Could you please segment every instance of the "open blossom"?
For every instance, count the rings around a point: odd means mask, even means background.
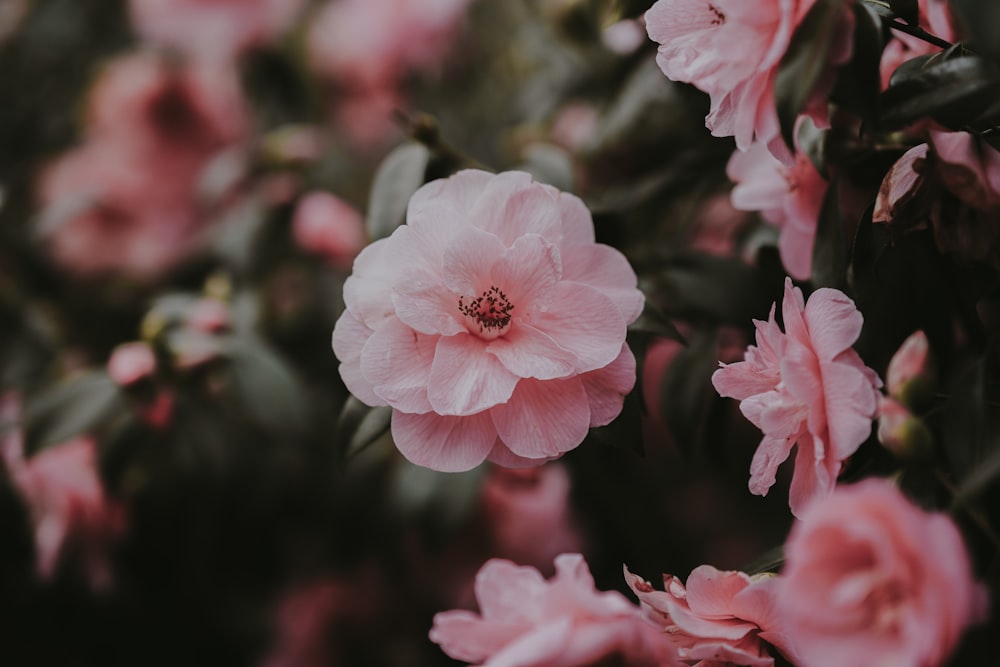
[[[739,210],[760,211],[763,218],[780,229],[778,246],[782,262],[790,275],[797,280],[807,280],[811,275],[813,250],[819,217],[828,183],[804,153],[796,153],[792,164],[787,166],[774,157],[763,144],[755,143],[745,152],[735,151],[728,164],[727,174],[736,184],[731,195],[733,206]]]
[[[912,667],[930,667],[942,664],[968,625],[981,618],[985,610],[985,594],[974,582],[966,549],[959,531],[946,515],[926,512],[911,503],[893,484],[873,479],[838,488],[830,498],[810,508],[793,527],[785,546],[786,561],[778,596],[778,612],[788,631],[795,637],[804,667],[838,667],[844,665],[896,665]]]
[[[173,48],[193,58],[210,59],[230,59],[249,48],[266,44],[291,26],[303,7],[304,0],[130,0],[129,6],[133,24],[137,33],[146,40]]]
[[[711,105],[706,124],[715,136],[734,136],[738,147],[745,151],[755,139],[767,145],[780,135],[774,99],[774,82],[779,63],[787,50],[794,32],[814,3],[814,0],[771,0],[749,3],[741,0],[658,0],[645,15],[647,30],[651,39],[659,44],[657,62],[668,78],[692,84],[710,95]],[[851,15],[848,4],[844,2],[844,13],[836,35],[828,66],[829,76],[814,92],[806,110],[821,126],[827,122],[826,97],[835,66],[847,61],[851,52]]]
[[[496,559],[487,562],[477,575],[475,589],[481,613],[456,610],[436,614],[430,636],[451,658],[487,667],[591,667],[595,665],[628,665],[632,667],[665,667],[679,665],[674,648],[656,626],[643,618],[640,609],[616,591],[599,592],[581,555],[564,554],[556,558],[556,576],[547,582],[535,568],[518,566],[508,561]]]
[[[219,152],[234,145],[246,131],[244,107],[231,71],[201,66],[186,69],[150,54],[136,54],[116,60],[103,71],[88,100],[84,143],[47,166],[40,175],[38,193],[47,221],[39,231],[55,260],[77,273],[87,275],[118,273],[137,279],[150,279],[173,267],[199,244],[208,215],[197,198],[200,173]]]
[[[765,434],[751,464],[750,492],[764,496],[775,481],[777,468],[789,455],[792,447],[798,445],[790,491],[790,508],[798,517],[808,504],[831,493],[843,463],[869,437],[878,405],[879,379],[851,347],[860,335],[863,319],[853,302],[837,289],[821,288],[812,294],[807,305],[800,290],[786,279],[782,309],[785,333],[776,324],[774,306],[767,321],[756,321],[756,346],[748,346],[745,361],[722,366],[712,377],[713,385],[722,396],[736,398],[744,415]]]
[[[578,446],[592,426],[606,425],[616,417],[635,381],[635,359],[625,343],[626,325],[637,318],[644,304],[635,274],[621,252],[595,242],[591,216],[579,198],[533,181],[527,173],[466,170],[423,186],[410,200],[406,224],[362,251],[344,288],[346,309],[334,328],[333,345],[347,389],[367,404],[392,406],[392,435],[399,450],[414,463],[442,471],[468,470],[486,459],[511,467],[538,465]]]
[[[723,665],[754,667],[772,667],[775,661],[768,645],[778,648],[789,660],[796,661],[796,653],[790,639],[782,630],[775,612],[778,579],[769,574],[752,577],[738,571],[721,571],[707,565],[696,567],[689,576],[686,587],[677,576],[664,575],[664,591],[656,590],[649,583],[625,569],[626,580],[639,599],[647,616],[664,629],[666,635],[677,648],[679,657],[687,663],[704,667]]]

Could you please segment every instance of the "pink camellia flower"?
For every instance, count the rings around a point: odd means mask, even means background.
[[[564,553],[555,559],[556,576],[547,582],[535,568],[517,566],[509,561],[494,559],[487,562],[476,577],[476,595],[481,613],[457,610],[436,614],[429,637],[454,659],[487,667],[589,667],[595,665],[628,665],[632,667],[661,667],[679,665],[674,648],[656,626],[643,618],[640,609],[616,591],[598,592],[582,556]]]
[[[266,44],[289,28],[303,8],[304,0],[130,0],[129,7],[133,24],[137,33],[148,41],[173,48],[192,58],[209,59],[230,59],[250,48]]]
[[[665,634],[677,648],[679,657],[688,664],[758,667],[773,667],[774,660],[768,645],[775,647],[787,658],[797,664],[796,652],[790,638],[783,632],[775,613],[778,578],[770,573],[753,577],[738,571],[721,571],[706,564],[692,570],[685,586],[676,576],[664,575],[664,591],[655,590],[649,583],[625,569],[626,581],[639,599],[647,617],[664,629]]]
[[[778,143],[780,133],[774,101],[774,81],[778,66],[790,43],[792,36],[815,0],[770,0],[752,3],[735,0],[658,0],[645,15],[647,31],[651,39],[659,44],[657,63],[669,79],[692,84],[710,95],[711,105],[706,124],[714,136],[734,136],[738,147],[745,151],[755,138],[763,144]],[[852,50],[851,31],[853,20],[848,3],[844,3],[844,12],[827,65],[830,74],[814,93],[806,111],[822,126],[827,122],[826,99],[835,66],[846,62]],[[776,146],[771,147],[777,153],[784,153]]]
[[[806,305],[800,290],[787,278],[782,309],[785,333],[776,324],[774,305],[767,321],[755,321],[757,346],[748,346],[744,362],[722,365],[711,378],[721,396],[737,398],[743,414],[765,434],[751,464],[750,492],[764,496],[775,481],[777,467],[789,456],[792,446],[798,446],[790,492],[790,508],[799,517],[808,504],[831,493],[843,463],[869,437],[878,405],[878,391],[881,383],[876,374],[866,366],[851,347],[860,334],[863,318],[852,301],[837,289],[823,288],[813,293]]]
[[[605,425],[616,417],[635,381],[635,359],[625,343],[626,325],[637,318],[644,304],[634,272],[619,251],[595,242],[591,216],[579,198],[533,181],[527,173],[467,170],[423,186],[410,200],[406,224],[362,250],[344,287],[346,309],[334,328],[333,345],[347,389],[367,404],[392,406],[392,433],[398,449],[412,462],[441,471],[465,471],[488,459],[511,468],[538,465],[578,446],[592,426]]]
[[[782,261],[789,274],[797,280],[806,280],[811,276],[813,249],[819,217],[828,184],[805,154],[796,152],[792,165],[786,166],[774,157],[763,144],[755,143],[745,152],[735,151],[727,166],[727,176],[736,183],[731,195],[732,203],[735,208],[748,211],[760,211],[763,218],[780,229],[779,250]]]
[[[329,193],[317,191],[306,194],[299,202],[293,218],[293,234],[298,245],[304,249],[319,254],[337,266],[348,266],[364,246],[366,242],[363,217],[355,208],[343,200]]]
[[[929,667],[942,664],[968,625],[982,618],[985,611],[985,593],[973,580],[969,559],[961,535],[947,515],[924,512],[910,502],[896,487],[886,481],[872,479],[837,489],[828,499],[809,508],[793,527],[785,546],[785,565],[777,599],[779,616],[787,632],[794,636],[804,667],[839,667],[845,665],[899,665]]]
[[[200,175],[213,157],[239,140],[246,130],[244,108],[232,73],[204,67],[182,69],[150,54],[135,54],[115,61],[105,69],[93,88],[86,115],[85,142],[48,166],[40,175],[38,193],[45,214],[39,231],[56,261],[83,275],[123,274],[142,281],[154,278],[181,261],[201,241],[208,214],[199,198]]]
[[[888,87],[891,76],[900,65],[909,60],[920,56],[939,52],[941,48],[919,38],[899,31],[891,31],[892,38],[883,50],[880,62],[880,74],[883,89]],[[919,25],[932,34],[947,41],[953,41],[957,38],[954,23],[947,0],[917,0]]]

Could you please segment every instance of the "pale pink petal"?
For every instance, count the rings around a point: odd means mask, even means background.
[[[756,495],[765,496],[770,488],[775,482],[778,467],[787,459],[796,442],[788,438],[776,438],[769,436],[765,436],[757,449],[751,462],[749,488],[750,492]]]
[[[429,412],[432,408],[428,398],[427,386],[432,370],[437,337],[417,333],[395,318],[390,318],[381,324],[368,339],[361,354],[361,371],[364,378],[371,386],[375,394],[398,410],[419,413]]]
[[[924,181],[924,177],[919,168],[927,158],[928,146],[925,142],[909,150],[899,159],[893,165],[883,179],[877,196],[872,217],[874,223],[891,222],[895,219],[898,212],[915,196],[917,191]]]
[[[522,312],[531,312],[536,309],[545,307],[552,298],[553,289],[562,276],[562,264],[558,247],[536,234],[528,233],[516,240],[493,265],[490,274],[492,278],[491,284],[499,287],[515,307],[513,314],[517,316],[519,308]]]
[[[507,370],[519,377],[546,380],[576,375],[577,360],[575,355],[559,346],[551,337],[529,325],[519,321],[503,336],[493,340],[488,344],[487,351],[497,357]]]
[[[530,633],[526,633],[506,646],[489,660],[489,667],[539,667],[551,665],[553,667],[571,667],[570,663],[563,663],[560,658],[563,652],[568,649],[574,636],[572,618],[558,617],[549,621],[543,622]]]
[[[498,434],[508,448],[517,455],[529,458],[546,458],[559,455],[579,445],[587,434],[590,422],[589,402],[581,380],[576,377],[564,380],[541,381],[530,379],[520,380],[509,401],[489,410]]]
[[[399,267],[387,257],[391,254],[390,238],[381,239],[365,247],[355,259],[352,275],[348,277],[344,284],[344,299],[347,309],[361,322],[370,328],[375,328],[383,320],[393,314],[391,295],[393,285],[396,280],[395,269]],[[393,268],[386,271],[386,265]]]
[[[564,252],[574,245],[581,245],[588,246],[595,243],[594,227],[592,218],[589,210],[580,198],[570,193],[557,192],[556,197],[562,223],[562,230],[560,247]]]
[[[577,356],[577,372],[585,372],[606,366],[618,356],[626,333],[626,325],[617,306],[607,297],[595,289],[579,283],[563,282],[554,287],[552,303],[547,311],[532,314],[531,324],[554,339],[560,346]]]
[[[805,320],[808,327],[813,349],[821,361],[831,360],[854,344],[859,337],[864,319],[852,300],[837,289],[820,288],[811,295],[805,309]]]
[[[851,456],[870,435],[878,404],[878,394],[864,371],[863,363],[851,349],[837,361],[822,365],[829,436],[828,446],[832,457],[842,461]]]
[[[535,233],[555,242],[559,242],[562,231],[562,217],[555,196],[545,189],[534,184],[530,175],[523,172],[505,172],[495,176],[489,183],[478,200],[471,215],[472,224],[497,236],[508,247],[524,234]]]
[[[361,372],[361,354],[365,344],[374,332],[362,323],[349,311],[344,311],[335,326],[332,338],[332,344],[335,354],[340,361],[339,373],[347,389],[360,400],[369,406],[383,406],[387,403],[374,393],[372,385]]]
[[[492,559],[485,564],[476,576],[475,591],[483,620],[509,622],[523,620],[540,611],[535,608],[548,587],[540,572],[533,567],[519,566],[509,561],[498,559]]]
[[[840,468],[840,464],[827,458],[823,453],[823,442],[806,433],[799,441],[795,459],[795,463],[792,480],[789,491],[789,506],[794,516],[799,517],[813,504],[822,500],[833,490]]]
[[[468,334],[460,334],[453,336],[439,337],[428,382],[428,397],[435,412],[442,415],[470,415],[506,402],[510,399],[519,378],[504,367],[499,359],[487,351],[487,342]]]
[[[487,460],[499,466],[506,468],[516,469],[535,468],[545,463],[559,457],[539,458],[531,458],[523,457],[513,453],[502,441],[498,440],[488,456]]]
[[[412,463],[442,472],[459,472],[469,470],[483,462],[490,451],[498,435],[488,414],[484,413],[467,416],[442,416],[434,413],[418,414],[402,413],[394,409],[391,424],[392,437],[399,451]]]
[[[466,331],[464,320],[460,312],[457,296],[445,286],[440,276],[422,269],[415,269],[402,275],[401,279],[393,287],[391,298],[397,316],[401,321],[415,330],[425,334],[435,334],[449,336]]]
[[[474,298],[490,288],[490,269],[504,253],[507,249],[496,235],[474,227],[468,227],[454,238],[445,251],[443,270],[444,283],[453,294]]]
[[[407,225],[411,227],[433,247],[445,248],[458,235],[469,228],[471,214],[476,202],[494,176],[490,173],[478,170],[462,170],[446,179],[440,179],[424,185],[409,200],[407,212]]]
[[[563,266],[563,280],[578,282],[594,287],[610,298],[618,307],[626,323],[632,323],[641,313],[645,303],[645,297],[637,288],[637,279],[634,271],[625,256],[612,247],[601,244],[572,246],[563,250],[562,258]]]
[[[442,650],[453,659],[479,665],[531,628],[523,621],[506,624],[502,622],[488,622],[474,613],[463,610],[454,610],[435,614],[429,636],[431,641],[440,645]]]
[[[686,582],[687,602],[692,612],[705,617],[725,617],[733,615],[733,598],[751,584],[748,575],[738,571],[721,571],[709,565],[702,565],[692,570]]]
[[[614,420],[621,412],[625,396],[634,388],[636,377],[636,359],[626,343],[619,355],[611,364],[600,369],[583,374],[580,377],[589,402],[591,416],[590,427],[604,426]]]

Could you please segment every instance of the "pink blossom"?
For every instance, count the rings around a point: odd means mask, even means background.
[[[733,206],[739,210],[760,211],[763,218],[780,229],[779,250],[784,265],[790,275],[797,280],[807,280],[811,275],[813,249],[820,212],[828,184],[805,154],[797,152],[791,165],[786,166],[774,157],[763,144],[755,143],[745,152],[736,151],[727,165],[727,174],[736,184],[731,195]]]
[[[156,359],[152,348],[144,342],[131,342],[119,345],[114,350],[108,362],[108,374],[116,383],[122,386],[127,386],[149,376],[156,370]]]
[[[765,434],[751,464],[750,492],[764,496],[775,481],[777,467],[789,456],[792,446],[798,446],[790,492],[790,508],[799,517],[808,504],[831,493],[843,463],[869,437],[878,405],[879,379],[851,347],[860,334],[863,318],[851,300],[837,289],[823,288],[813,293],[806,305],[800,290],[787,278],[782,309],[785,333],[776,324],[774,305],[767,321],[755,321],[757,345],[748,346],[744,362],[721,364],[711,381],[722,396],[736,398],[744,415]]]
[[[482,485],[481,498],[484,518],[492,543],[492,554],[544,570],[559,553],[581,550],[583,543],[570,504],[570,477],[565,467],[554,461],[541,467],[522,469],[492,468]]]
[[[880,72],[883,89],[888,87],[890,78],[896,69],[905,62],[916,57],[939,52],[941,48],[931,44],[925,40],[895,30],[891,32],[892,39],[886,45],[882,53],[880,64]],[[956,37],[956,30],[947,0],[917,0],[919,25],[931,33],[947,41],[954,41]]]
[[[615,591],[598,592],[582,556],[575,554],[564,554],[556,558],[556,576],[547,582],[535,568],[517,566],[509,561],[494,559],[487,562],[477,576],[475,585],[480,614],[457,610],[436,614],[430,636],[451,658],[487,667],[587,667],[598,664],[626,664],[632,667],[655,667],[679,665],[673,647],[656,627],[643,618],[639,608]]]
[[[208,213],[197,198],[200,172],[218,152],[236,142],[245,130],[242,102],[232,74],[209,68],[181,69],[149,54],[137,54],[120,59],[106,68],[93,88],[89,101],[84,143],[46,167],[39,178],[38,195],[45,212],[40,232],[55,260],[79,274],[92,275],[119,273],[140,280],[152,279],[177,264],[201,242]]]
[[[870,479],[851,486],[840,487],[826,500],[810,507],[793,527],[785,546],[786,561],[778,597],[778,612],[787,631],[795,637],[804,667],[816,667],[869,664],[926,667],[942,664],[968,625],[983,617],[986,593],[975,584],[961,535],[947,515],[926,512],[914,505],[894,486],[883,480]]]
[[[304,0],[130,0],[129,7],[133,24],[137,33],[146,40],[173,48],[193,58],[208,59],[230,59],[250,48],[266,44],[289,28],[303,8]]]
[[[626,325],[637,318],[644,304],[634,272],[619,251],[595,242],[591,216],[579,198],[533,181],[527,173],[467,171],[424,185],[410,200],[406,225],[362,250],[344,287],[346,309],[334,328],[333,345],[347,389],[367,404],[392,406],[392,433],[397,447],[412,462],[441,471],[467,470],[488,459],[506,466],[535,466],[578,446],[592,426],[605,425],[617,416],[635,380],[635,359],[625,343]]]
[[[20,430],[9,431],[0,444],[0,451],[14,485],[22,496],[29,510],[34,530],[38,574],[45,579],[51,577],[64,556],[71,554],[78,559],[83,572],[94,587],[105,587],[111,582],[110,546],[124,530],[124,515],[121,507],[106,496],[96,469],[96,444],[93,439],[82,437],[48,448],[29,459],[24,459],[23,438]],[[0,415],[6,419],[16,419],[20,409],[18,400],[9,396],[0,401]]]
[[[793,34],[815,0],[772,0],[750,3],[738,0],[658,0],[645,15],[648,33],[651,39],[659,44],[657,62],[668,78],[692,84],[710,95],[711,105],[706,124],[715,136],[734,136],[738,147],[745,151],[754,139],[764,144],[781,142],[774,100],[774,81],[778,66],[788,47]],[[825,98],[832,80],[833,67],[848,60],[852,47],[851,38],[852,16],[846,3],[828,65],[829,75],[814,93],[806,109],[822,126],[827,116]]]
[[[718,665],[756,667],[771,667],[775,662],[768,645],[776,647],[789,659],[796,663],[796,652],[790,639],[783,631],[774,610],[779,579],[770,573],[753,577],[738,571],[721,571],[706,564],[693,569],[685,586],[678,577],[664,575],[664,591],[655,590],[649,583],[625,569],[626,580],[639,599],[648,618],[663,628],[666,635],[677,648],[679,657],[686,663],[703,667]]]
[[[296,242],[304,249],[321,255],[335,265],[348,266],[366,243],[363,218],[355,208],[343,200],[329,193],[318,191],[305,194],[297,205],[293,220],[293,232]]]

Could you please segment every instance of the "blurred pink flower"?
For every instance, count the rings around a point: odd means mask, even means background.
[[[896,69],[905,62],[916,57],[939,52],[941,48],[917,37],[895,30],[890,32],[892,39],[888,41],[882,53],[880,64],[880,74],[883,89],[888,87],[891,76]],[[947,41],[955,41],[957,36],[953,20],[947,0],[917,0],[919,25],[932,34]]]
[[[580,551],[583,546],[583,540],[578,530],[570,504],[570,477],[565,467],[554,462],[536,468],[520,469],[492,468],[482,484],[481,495],[484,519],[490,536],[494,555],[545,570],[559,553]]]
[[[763,496],[774,483],[778,466],[788,457],[793,446],[798,445],[789,499],[792,512],[799,517],[809,504],[832,492],[843,463],[870,435],[878,404],[880,381],[851,347],[860,334],[863,318],[852,301],[837,289],[823,288],[815,291],[806,305],[801,292],[787,277],[782,310],[785,334],[777,327],[774,305],[767,322],[755,321],[757,346],[748,346],[745,361],[721,366],[711,378],[720,395],[739,399],[741,412],[765,434],[751,464],[750,492]]]
[[[110,585],[112,574],[109,553],[110,546],[124,531],[124,513],[122,507],[106,496],[96,469],[96,444],[92,438],[81,437],[47,449],[25,460],[22,432],[14,428],[1,440],[0,451],[10,477],[27,505],[33,523],[38,573],[43,578],[51,577],[64,556],[70,554],[77,559],[82,572],[96,589]],[[0,415],[6,420],[16,420],[20,411],[19,399],[7,396],[0,403]]]
[[[141,280],[153,279],[179,262],[197,246],[203,236],[207,213],[198,198],[201,172],[215,155],[241,138],[246,128],[241,98],[232,73],[214,69],[182,69],[150,54],[133,54],[109,64],[95,84],[89,100],[84,143],[49,165],[40,175],[37,192],[45,214],[39,231],[57,261],[75,272],[88,275],[118,273]]]
[[[293,220],[293,232],[295,240],[302,249],[319,254],[337,266],[348,267],[366,243],[363,218],[355,208],[340,198],[326,192],[316,191],[304,195],[298,203]]]
[[[617,416],[635,381],[635,359],[625,343],[626,325],[637,318],[645,302],[630,264],[616,249],[595,242],[591,214],[577,197],[534,182],[527,173],[466,170],[423,186],[410,200],[406,225],[362,250],[344,287],[346,309],[334,329],[333,346],[346,387],[366,404],[392,406],[392,433],[398,449],[412,462],[441,471],[467,470],[487,459],[509,467],[538,465],[578,446],[592,426],[606,425]]]
[[[854,485],[839,487],[828,499],[809,508],[793,527],[785,546],[786,561],[777,600],[780,617],[785,628],[796,640],[804,667],[839,667],[845,665],[902,665],[928,667],[942,664],[968,625],[984,617],[986,593],[975,584],[963,539],[951,520],[943,514],[928,513],[912,504],[896,487],[884,480],[869,479]]]
[[[778,66],[788,47],[793,34],[815,0],[772,0],[750,3],[739,0],[658,0],[645,15],[647,31],[651,39],[659,44],[657,62],[668,78],[692,84],[710,95],[712,105],[705,123],[715,136],[734,136],[738,147],[745,151],[754,139],[766,146],[775,140],[772,150],[777,154],[783,152],[777,145],[781,140],[774,100],[774,81]],[[828,68],[830,76],[814,92],[806,110],[821,126],[827,122],[826,98],[835,66],[847,61],[852,50],[851,31],[853,16],[845,2],[842,24],[838,29]]]
[[[221,332],[229,327],[232,319],[229,304],[219,299],[205,296],[194,303],[187,315],[185,324],[193,330],[211,334]]]
[[[230,60],[250,48],[263,45],[277,37],[291,26],[305,5],[304,0],[130,0],[129,7],[135,31],[145,40],[175,49],[192,58],[211,60]]]
[[[615,591],[598,592],[582,556],[575,554],[564,554],[556,558],[556,576],[547,582],[535,568],[518,566],[508,561],[496,559],[487,562],[476,577],[476,594],[481,614],[458,610],[437,613],[429,637],[454,659],[488,667],[586,667],[606,664],[624,664],[630,667],[661,667],[679,665],[674,648],[655,626],[643,618],[639,608]]]
[[[772,667],[774,663],[768,644],[780,650],[785,657],[797,664],[797,656],[791,640],[782,630],[775,613],[778,577],[768,574],[752,577],[738,571],[721,571],[706,564],[692,570],[685,586],[678,577],[664,575],[664,591],[655,590],[649,583],[625,569],[626,581],[639,599],[648,618],[663,628],[665,635],[677,648],[679,657],[688,664],[706,666],[715,665],[758,667]]]
[[[820,212],[828,184],[805,154],[796,152],[793,164],[786,166],[774,157],[763,144],[754,143],[746,152],[734,152],[727,166],[727,175],[736,184],[731,195],[733,206],[739,210],[760,211],[763,218],[779,228],[780,234],[778,246],[782,261],[789,274],[797,280],[807,280],[811,277],[813,249]]]
[[[112,380],[122,386],[127,386],[151,375],[156,370],[156,360],[153,350],[147,343],[137,341],[118,345],[113,351],[108,363],[107,371]]]

